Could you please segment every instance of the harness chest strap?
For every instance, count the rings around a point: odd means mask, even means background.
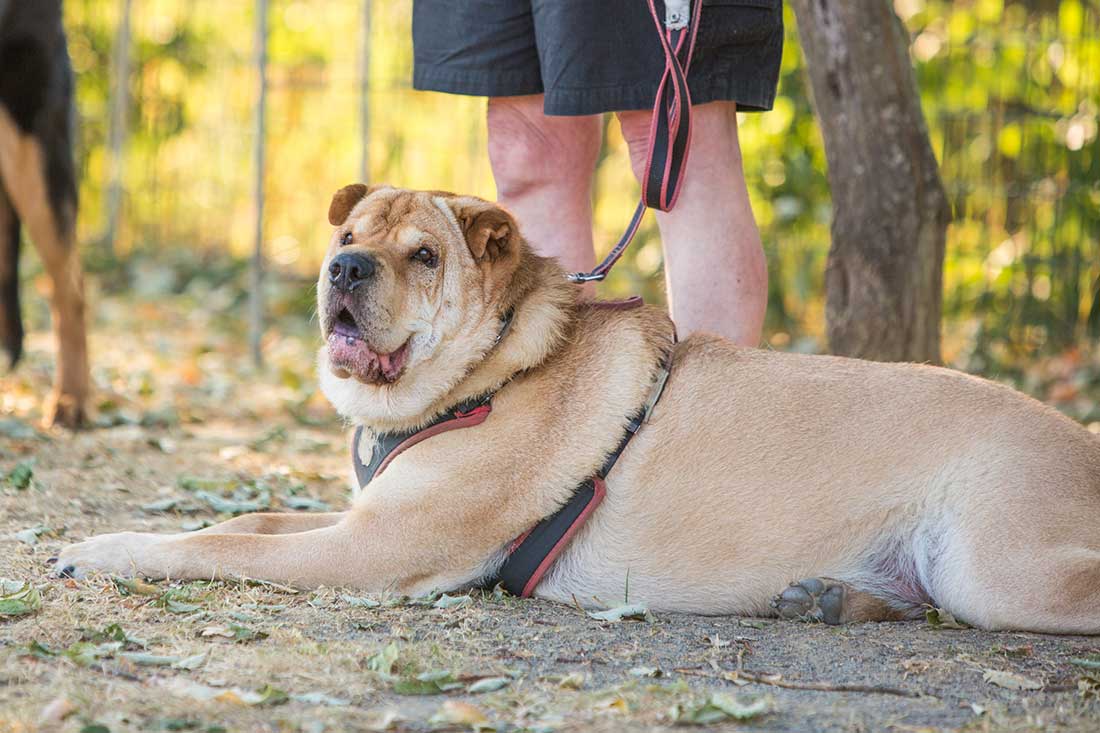
[[[662,365],[647,400],[635,415],[630,418],[620,442],[593,476],[580,484],[566,503],[553,514],[543,519],[510,545],[507,557],[495,576],[486,582],[487,588],[500,583],[508,592],[521,597],[529,597],[542,578],[603,499],[606,493],[605,480],[631,439],[645,423],[662,393],[668,378],[671,364],[671,352]],[[356,428],[352,445],[353,464],[360,488],[364,487],[387,467],[397,455],[413,445],[442,432],[478,425],[486,420],[491,413],[493,393],[466,401],[442,414],[426,427],[416,431],[378,434],[370,461],[364,464],[358,451],[364,428]]]

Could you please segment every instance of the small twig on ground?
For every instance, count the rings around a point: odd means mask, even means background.
[[[91,664],[89,668],[112,677],[123,679],[129,681],[143,683],[143,678],[135,674],[116,668],[109,667],[102,664]]]
[[[741,680],[751,683],[770,685],[783,688],[827,692],[847,692],[890,695],[909,698],[932,697],[924,693],[887,686],[839,684],[814,682],[796,682],[784,680],[777,675],[758,674],[742,670],[726,672],[717,675],[690,668],[675,668],[675,672],[688,675],[734,682]]]

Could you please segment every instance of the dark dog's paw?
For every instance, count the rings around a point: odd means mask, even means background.
[[[64,395],[55,395],[50,398],[45,407],[45,414],[44,423],[49,427],[58,426],[74,430],[89,427],[91,422],[85,399]]]
[[[842,583],[822,578],[810,578],[794,583],[774,598],[770,604],[781,618],[818,621],[833,625],[842,623],[846,586]]]

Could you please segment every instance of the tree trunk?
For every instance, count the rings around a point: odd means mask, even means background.
[[[826,316],[830,349],[838,354],[878,360],[939,362],[943,256],[949,207],[929,140],[908,52],[909,37],[888,0],[790,0],[796,12],[815,109],[824,138],[833,206],[832,242],[826,270]]]

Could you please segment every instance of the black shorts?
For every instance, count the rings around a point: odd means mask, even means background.
[[[544,112],[553,115],[579,115],[652,108],[665,60],[646,0],[413,0],[414,88],[489,97],[545,94]],[[696,47],[688,79],[694,104],[720,100],[734,101],[742,111],[770,110],[776,91],[784,37],[781,0],[704,0]],[[657,0],[658,17],[664,18],[663,0]]]

